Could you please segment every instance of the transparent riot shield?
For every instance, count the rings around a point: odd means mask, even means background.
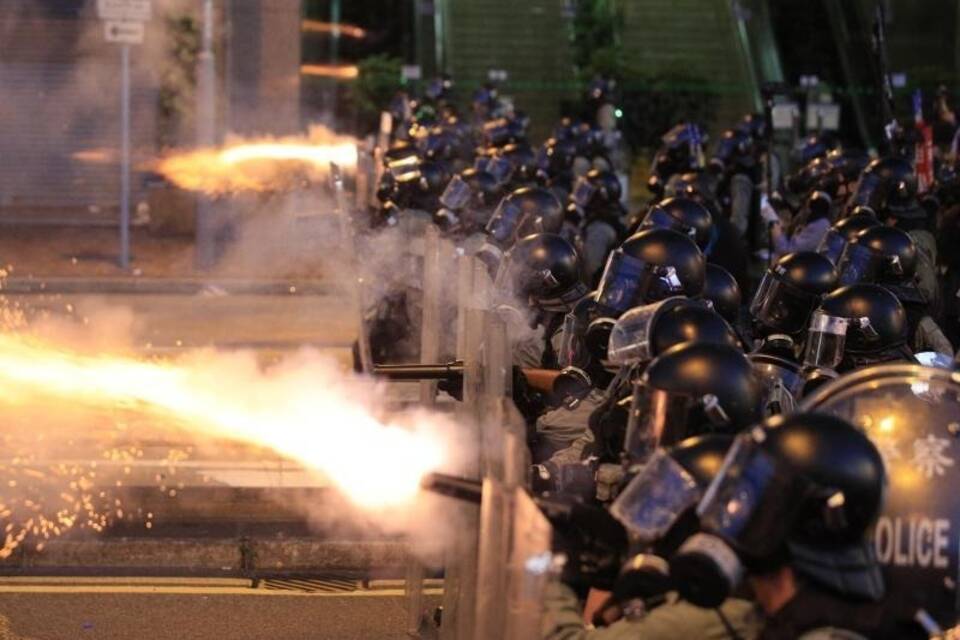
[[[331,176],[335,197],[336,214],[338,219],[342,246],[347,248],[345,254],[351,265],[349,272],[355,274],[356,281],[347,285],[351,310],[357,319],[357,342],[358,358],[361,370],[367,373],[372,372],[373,360],[369,342],[369,335],[364,318],[366,307],[365,295],[366,283],[356,260],[359,250],[357,234],[345,193],[342,173],[338,165],[331,163]]]
[[[884,508],[873,532],[876,554],[884,568],[890,602],[904,603],[920,617],[927,614],[943,628],[955,627],[960,611],[958,588],[960,565],[960,439],[960,374],[918,365],[892,364],[863,369],[829,383],[804,400],[800,409],[833,414],[863,428],[879,450],[886,466],[888,488]]]

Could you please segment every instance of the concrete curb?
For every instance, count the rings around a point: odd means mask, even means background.
[[[250,576],[265,574],[379,570],[403,567],[408,557],[406,545],[396,541],[326,541],[304,538],[281,540],[255,539],[219,539],[206,540],[118,538],[86,541],[53,540],[42,551],[26,550],[0,562],[0,576],[68,574],[89,575],[162,575]]]
[[[113,276],[94,278],[66,277],[9,277],[3,280],[0,293],[13,294],[133,294],[174,295],[308,295],[320,296],[333,294],[336,290],[329,283],[319,280],[295,280],[287,281],[229,278],[159,278],[117,277]]]

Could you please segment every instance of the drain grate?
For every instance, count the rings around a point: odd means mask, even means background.
[[[269,590],[298,592],[305,593],[340,593],[356,591],[361,588],[362,584],[359,580],[340,576],[314,576],[305,577],[266,578],[259,581],[258,588]]]

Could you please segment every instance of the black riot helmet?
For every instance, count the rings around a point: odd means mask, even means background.
[[[877,225],[861,231],[845,248],[838,263],[839,279],[841,286],[863,282],[887,285],[896,285],[909,284],[914,278],[918,258],[916,245],[908,233],[893,227]]]
[[[701,297],[713,305],[714,310],[730,323],[734,324],[738,321],[742,299],[741,290],[736,280],[727,270],[720,266],[712,263],[707,263],[706,267],[704,289]]]
[[[678,344],[652,361],[634,388],[624,446],[626,458],[632,463],[642,463],[659,446],[669,446],[689,437],[709,432],[735,433],[761,420],[762,390],[749,362],[741,350],[733,346],[704,342]]]
[[[576,154],[576,143],[569,139],[562,139],[552,138],[547,140],[537,153],[537,176],[540,181],[545,182],[570,171]]]
[[[588,173],[578,179],[570,196],[571,205],[578,207],[586,212],[603,209],[619,204],[622,194],[622,187],[617,177],[613,172],[596,169],[591,169]]]
[[[509,161],[513,169],[512,176],[512,180],[523,183],[532,181],[536,178],[537,162],[536,154],[529,144],[524,143],[513,143],[504,147],[501,152],[501,156]]]
[[[750,311],[752,317],[760,325],[761,333],[781,333],[789,335],[798,335],[806,329],[811,314],[818,305],[822,296],[834,289],[837,283],[837,272],[832,262],[818,253],[806,251],[788,254],[782,257],[767,270],[751,302]]]
[[[633,235],[610,255],[598,288],[598,305],[607,314],[616,317],[628,309],[678,295],[696,297],[703,292],[705,273],[705,258],[691,238],[669,229],[650,229]]]
[[[672,197],[661,201],[650,209],[639,227],[639,231],[654,228],[668,228],[689,236],[693,239],[701,250],[705,250],[711,241],[713,220],[709,210],[703,205],[690,198],[682,197]]]
[[[749,133],[732,129],[722,133],[710,163],[720,173],[734,171],[738,168],[749,168],[755,165],[755,155],[754,140]]]
[[[704,342],[739,347],[740,343],[735,332],[727,322],[703,301],[680,297],[673,297],[665,300],[629,310],[618,318],[611,331],[607,351],[607,360],[618,367],[645,364],[674,346],[687,342]]]
[[[848,374],[820,388],[803,402],[802,409],[836,416],[862,428],[879,450],[884,460],[888,479],[886,499],[874,533],[874,548],[887,577],[888,601],[900,604],[909,612],[924,610],[944,629],[955,627],[960,609],[956,589],[956,578],[960,566],[960,493],[955,488],[960,485],[960,440],[956,437],[960,416],[960,377],[957,373],[914,364],[895,363],[868,367]]]
[[[493,208],[500,196],[501,190],[494,177],[484,171],[471,167],[454,176],[447,185],[440,198],[441,205],[453,211],[460,211],[468,207],[485,208]]]
[[[486,233],[500,246],[510,246],[516,239],[535,233],[559,233],[563,223],[563,208],[558,199],[548,190],[538,187],[523,187],[513,191],[500,202],[486,226]]]
[[[548,233],[536,233],[520,239],[506,255],[502,261],[495,280],[495,290],[502,294],[507,294],[529,301],[531,305],[546,310],[567,312],[589,292],[581,280],[580,262],[574,247],[560,236]]]
[[[911,165],[907,160],[897,157],[886,157],[874,160],[863,170],[857,183],[852,200],[853,206],[862,205],[870,207],[874,212],[883,212],[887,207],[888,199],[892,192],[899,190],[909,190],[912,184],[914,196],[916,192],[916,175]]]
[[[799,150],[799,158],[802,164],[807,164],[814,159],[827,156],[830,151],[839,148],[840,144],[836,136],[829,132],[821,132],[810,136],[804,140]]]
[[[748,134],[757,142],[765,140],[767,133],[767,123],[763,114],[755,113],[749,113],[744,115],[740,122],[736,125],[735,129],[740,132]]]
[[[818,248],[817,252],[830,259],[834,264],[838,264],[845,247],[862,231],[880,224],[877,218],[869,209],[863,208],[853,214],[836,222],[823,238]]]
[[[739,436],[724,460],[723,467],[696,508],[702,532],[689,538],[671,560],[670,568],[683,599],[702,607],[717,607],[732,593],[745,572],[766,573],[788,564],[801,576],[836,593],[859,599],[878,600],[884,595],[883,580],[871,542],[872,530],[883,504],[886,475],[879,450],[861,430],[840,418],[816,413],[799,413],[775,417]]]
[[[862,363],[906,357],[907,322],[905,310],[894,294],[879,285],[871,284],[857,284],[841,288],[824,297],[819,307],[812,315],[808,332],[804,360],[805,367],[822,368],[846,371]]]

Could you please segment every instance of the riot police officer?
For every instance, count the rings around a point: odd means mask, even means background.
[[[854,239],[858,233],[871,227],[878,226],[880,223],[875,214],[866,207],[859,207],[848,216],[837,221],[825,235],[817,248],[817,252],[830,259],[835,265],[839,264],[840,258],[846,245]]]
[[[928,313],[928,302],[916,281],[916,270],[919,259],[917,250],[912,238],[905,232],[893,227],[874,226],[859,233],[845,248],[839,262],[839,284],[851,284],[861,282],[871,282],[882,285],[896,295],[907,312],[908,334],[908,343],[915,352],[932,351],[952,357],[953,349],[940,328]]]
[[[649,210],[637,229],[638,232],[654,228],[665,228],[674,230],[691,237],[703,253],[708,253],[710,247],[715,240],[712,216],[706,207],[692,199],[683,197],[669,197],[656,204]]]
[[[625,486],[610,510],[626,529],[630,548],[627,560],[613,584],[612,591],[593,618],[596,629],[587,631],[575,593],[564,584],[552,584],[548,589],[545,605],[544,638],[552,640],[625,640],[642,639],[756,637],[761,620],[753,604],[742,598],[729,598],[715,611],[700,608],[678,599],[667,563],[679,544],[697,531],[696,505],[719,470],[733,437],[715,434],[687,439],[673,447],[658,451]]]
[[[624,211],[620,201],[622,191],[620,182],[613,172],[594,169],[578,179],[570,196],[570,202],[567,208],[567,222],[569,230],[577,239],[579,249],[583,259],[587,283],[595,283],[599,277],[604,261],[611,250],[621,242],[626,233],[624,222]]]
[[[707,608],[721,604],[746,577],[766,617],[762,638],[795,638],[818,632],[823,637],[861,637],[885,637],[889,628],[885,608],[876,604],[884,595],[884,584],[872,541],[873,526],[883,506],[885,475],[881,453],[863,432],[838,417],[800,413],[766,423],[740,435],[727,455],[721,471],[697,507],[702,532],[689,538],[670,561],[670,569],[684,598]]]
[[[767,270],[755,294],[750,306],[750,312],[753,322],[753,340],[762,342],[774,336],[796,348],[800,345],[811,315],[820,303],[821,297],[834,289],[837,283],[837,272],[833,264],[825,257],[813,252],[800,252],[782,257]]]
[[[727,345],[699,342],[676,345],[651,362],[634,388],[623,449],[626,459],[632,463],[643,463],[658,446],[669,446],[689,437],[705,433],[735,433],[761,420],[762,390],[745,355],[738,348]]]
[[[841,288],[824,297],[819,307],[811,317],[806,339],[804,365],[808,367],[832,370],[842,373],[881,362],[900,360],[913,360],[913,354],[907,344],[907,324],[906,313],[896,296],[881,286],[872,284],[856,284]]]

